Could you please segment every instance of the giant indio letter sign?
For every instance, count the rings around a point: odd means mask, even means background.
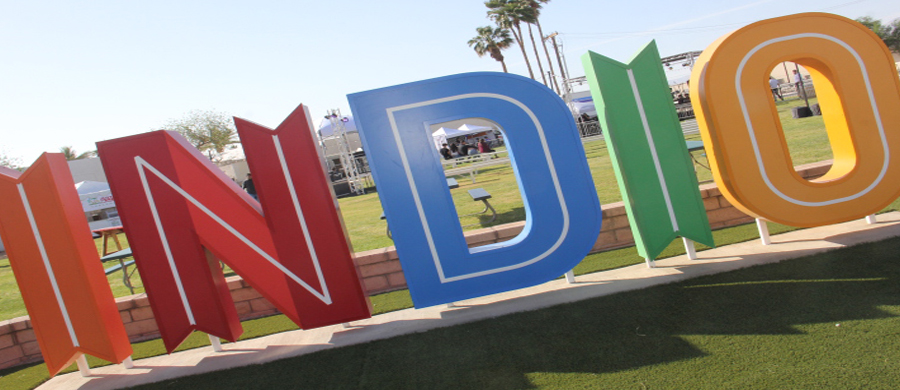
[[[734,205],[749,215],[792,226],[818,226],[860,218],[878,211],[897,198],[900,188],[900,82],[889,51],[875,34],[857,22],[835,15],[811,13],[782,17],[754,23],[719,39],[703,52],[695,66],[691,80],[691,96],[699,124],[716,182],[725,197]],[[816,180],[805,180],[795,172],[767,80],[773,66],[788,60],[801,64],[810,72],[820,104],[834,158],[834,165],[826,175]]]
[[[408,284],[417,308],[530,286],[555,278],[574,267],[594,244],[600,228],[601,210],[573,118],[563,102],[547,88],[525,78],[497,73],[474,73],[446,77],[349,95]],[[242,332],[217,260],[223,260],[301,327],[308,328],[366,318],[370,312],[312,134],[308,115],[301,106],[276,131],[239,119],[235,119],[255,178],[261,203],[257,203],[177,134],[159,131],[98,143],[98,149],[165,343],[170,352],[194,329],[234,341]],[[703,53],[692,77],[692,98],[718,186],[729,200],[750,215],[796,226],[821,225],[864,216],[894,200],[900,191],[900,83],[887,50],[876,36],[854,21],[826,14],[802,14],[759,22],[721,38]],[[28,202],[17,202],[0,213],[3,236],[20,285],[40,287],[37,293],[23,290],[29,308],[52,305],[34,312],[55,336],[40,344],[52,371],[72,361],[73,353],[86,352],[119,362],[130,352],[123,344],[122,327],[109,323],[112,295],[96,286],[99,270],[84,241],[86,228],[68,223],[76,216],[71,207],[28,213]],[[431,124],[476,116],[494,121],[505,131],[515,174],[527,212],[524,232],[510,241],[468,249],[428,129]],[[794,59],[812,72],[835,157],[835,165],[825,177],[809,182],[795,174],[766,81],[775,63]],[[23,176],[3,170],[5,199],[48,200],[64,205],[77,204],[77,196],[55,179],[64,165],[52,159],[40,162]],[[79,288],[93,292],[79,297],[86,311],[72,315],[66,297]],[[56,239],[51,248],[39,245],[46,232]],[[54,287],[47,274],[66,277]],[[67,244],[78,256],[62,256]],[[66,343],[58,349],[48,349],[48,342]]]

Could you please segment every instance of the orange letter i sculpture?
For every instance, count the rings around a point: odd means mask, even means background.
[[[51,375],[55,375],[86,353],[113,362],[122,362],[130,357],[132,350],[104,272],[66,162],[61,154],[44,154],[24,173],[0,167],[0,235],[6,247],[10,262],[35,332],[38,344]],[[87,365],[83,362],[80,366],[85,374]]]

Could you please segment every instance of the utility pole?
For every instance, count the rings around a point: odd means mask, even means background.
[[[786,82],[790,82],[790,74],[786,65],[786,62],[782,62],[783,67],[785,76],[785,80]]]
[[[553,78],[555,77],[551,70],[546,72],[548,78],[550,78],[553,83],[553,84],[549,86],[552,90],[558,94],[560,94],[556,80]]]
[[[795,63],[795,67],[799,80],[799,86],[797,86],[798,94],[802,93],[801,97],[805,100],[806,109],[810,109],[810,106],[802,75],[800,72],[799,65]]]
[[[546,41],[550,36],[544,37],[542,35],[542,45],[544,48],[549,67],[549,74],[555,88],[554,88],[557,94],[561,94],[561,92],[558,81],[554,77],[554,71],[550,54],[547,48]],[[556,33],[553,33],[555,37]]]
[[[568,77],[560,54],[558,45],[556,40],[557,32],[553,32],[544,39],[552,39],[553,46],[557,59],[560,72],[560,76],[563,81],[563,85],[559,92],[562,95],[567,96],[568,94],[569,87],[567,83]]]

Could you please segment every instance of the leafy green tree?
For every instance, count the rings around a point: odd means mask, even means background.
[[[206,153],[215,162],[220,159],[219,155],[226,151],[230,145],[238,143],[237,133],[232,120],[229,115],[220,112],[195,110],[190,112],[180,119],[170,120],[163,128],[175,131],[184,137],[199,150]]]
[[[877,20],[868,16],[857,18],[856,21],[864,25],[874,32],[884,42],[888,49],[895,53],[900,53],[900,18],[894,20],[888,24],[883,24],[881,20]]]
[[[468,45],[473,48],[479,57],[481,57],[487,54],[492,58],[501,63],[504,72],[509,73],[505,64],[504,57],[501,51],[509,47],[513,41],[508,30],[500,27],[494,28],[490,26],[485,26],[476,28],[478,35],[468,41]]]
[[[489,0],[485,2],[485,6],[489,9],[487,13],[489,19],[493,21],[500,27],[511,31],[522,52],[529,74],[530,78],[535,79],[529,58],[525,50],[521,28],[521,23],[531,23],[534,19],[533,10],[525,5],[521,0]]]
[[[21,169],[21,161],[19,158],[10,156],[4,151],[0,149],[0,166],[9,168],[14,169]]]
[[[72,146],[62,146],[59,150],[64,156],[68,160],[76,160],[88,158],[96,156],[96,151],[90,151],[79,154],[76,151]]]

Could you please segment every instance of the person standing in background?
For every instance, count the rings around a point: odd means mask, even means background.
[[[246,179],[243,183],[242,187],[253,199],[258,201],[258,198],[254,183],[253,184],[251,173],[247,173],[246,178]]]
[[[445,160],[449,160],[453,158],[451,152],[446,143],[445,142],[440,150],[440,153],[443,157]]]
[[[781,94],[780,89],[780,82],[776,79],[770,75],[769,84],[773,95],[773,99],[779,99],[783,101],[784,101],[783,95]]]
[[[449,145],[449,151],[451,152],[451,156],[456,157],[460,156],[459,155],[459,141],[457,140]]]

